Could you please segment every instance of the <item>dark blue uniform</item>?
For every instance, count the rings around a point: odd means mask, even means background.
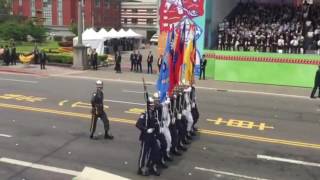
[[[109,127],[109,120],[104,110],[104,105],[103,103],[104,97],[103,93],[101,89],[97,89],[97,90],[93,95],[91,100],[92,108],[92,117],[93,115],[90,131],[90,138],[93,138],[94,133],[95,133],[97,121],[99,117],[102,121],[103,121],[105,133],[105,138],[112,138],[112,136],[108,135]]]

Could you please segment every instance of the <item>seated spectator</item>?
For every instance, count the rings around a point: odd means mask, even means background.
[[[320,4],[316,4],[306,1],[299,7],[283,4],[260,4],[251,1],[244,3],[240,2],[236,8],[218,26],[217,49],[222,50],[247,51],[268,52],[295,53],[305,53],[306,50],[314,50],[318,51],[319,47],[318,43],[320,34]]]

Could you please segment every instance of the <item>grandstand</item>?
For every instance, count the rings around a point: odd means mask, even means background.
[[[209,60],[208,62],[209,77],[213,78],[217,80],[282,85],[305,87],[311,87],[313,84],[314,72],[320,62],[320,0],[234,0],[226,0],[222,1],[207,1],[206,24],[206,54]]]

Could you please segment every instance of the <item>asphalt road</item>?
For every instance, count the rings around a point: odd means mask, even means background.
[[[90,112],[89,100],[95,88],[95,81],[87,79],[77,79],[58,77],[39,77],[24,75],[0,74],[0,179],[21,180],[71,180],[74,176],[72,172],[81,172],[84,167],[91,167],[132,179],[170,179],[225,180],[252,179],[261,180],[265,179],[282,180],[315,180],[320,179],[320,141],[319,137],[320,121],[320,110],[319,101],[303,99],[254,94],[234,93],[201,89],[197,91],[200,111],[200,132],[187,151],[182,157],[176,157],[173,163],[169,163],[169,169],[163,170],[161,176],[144,178],[136,175],[139,150],[139,131],[135,128],[134,124],[141,110],[145,109],[141,84],[121,82],[105,82],[104,86],[106,111],[111,121],[111,132],[116,138],[112,141],[100,139],[96,141],[89,140]],[[38,165],[54,167],[64,169],[58,172],[36,166],[30,167],[20,161],[29,162]],[[98,123],[97,135],[103,132],[102,123]],[[154,89],[153,85],[149,87],[150,91]]]

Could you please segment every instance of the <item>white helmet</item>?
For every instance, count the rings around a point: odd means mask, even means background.
[[[153,95],[154,100],[155,99],[159,99],[160,97],[159,93],[157,92],[156,91]]]
[[[103,88],[103,82],[101,80],[97,80],[96,83],[97,88]]]

